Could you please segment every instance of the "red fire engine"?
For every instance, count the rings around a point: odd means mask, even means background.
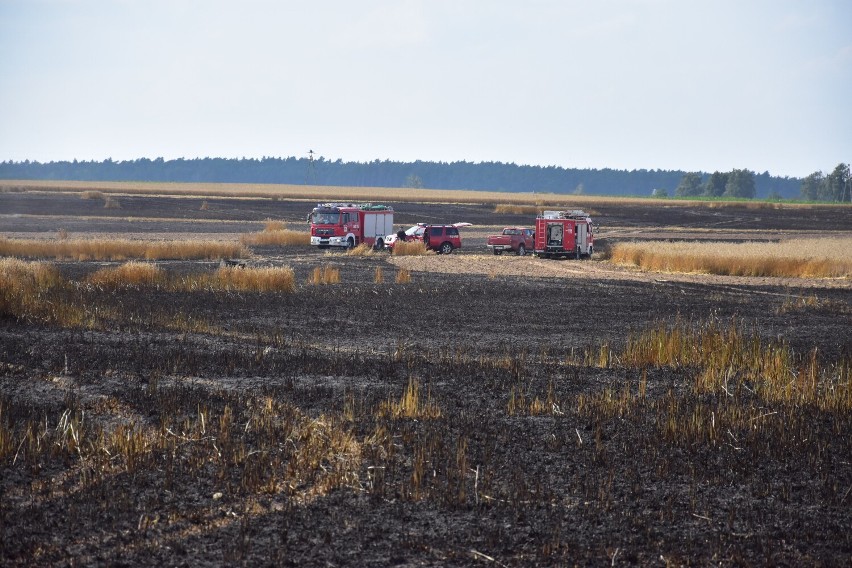
[[[341,247],[352,248],[364,242],[379,249],[383,247],[387,235],[393,234],[393,210],[390,206],[373,204],[326,203],[317,205],[312,211],[309,217],[311,228],[311,244],[321,248],[332,247]]]
[[[535,242],[534,253],[541,257],[548,258],[563,256],[568,256],[579,259],[583,257],[591,257],[593,253],[594,238],[592,221],[588,214],[580,210],[570,211],[545,211],[536,218]]]

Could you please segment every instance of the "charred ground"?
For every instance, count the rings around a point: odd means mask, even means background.
[[[700,369],[689,365],[632,365],[625,354],[630,339],[661,326],[736,328],[754,341],[787,345],[801,374],[811,359],[848,377],[852,292],[846,282],[697,279],[626,274],[595,259],[584,277],[524,277],[456,269],[459,258],[484,253],[484,231],[470,230],[462,255],[447,257],[443,271],[414,271],[409,284],[394,284],[395,265],[385,256],[349,257],[301,248],[255,248],[252,263],[293,266],[300,284],[296,294],[178,292],[148,288],[70,288],[57,298],[103,314],[91,328],[70,328],[7,317],[0,322],[0,420],[11,434],[0,467],[0,558],[4,564],[499,565],[708,564],[839,565],[852,559],[852,416],[817,404],[767,400],[752,380],[731,379],[730,390],[696,391]],[[123,196],[119,213],[69,194],[0,194],[4,234],[44,236],[63,228],[80,234],[142,234],[151,237],[257,231],[266,217],[301,223],[310,203],[211,199],[203,212],[198,200]],[[852,230],[847,209],[779,210],[619,207],[596,206],[603,236],[638,234],[734,240],[762,232],[762,239],[795,233],[791,221],[843,233]],[[493,216],[493,205],[399,204],[397,223],[467,221],[480,225],[529,224],[527,216]],[[304,284],[314,266],[338,266],[342,284],[319,286]],[[79,282],[102,263],[62,262],[59,269],[70,281]],[[162,263],[168,271],[214,270],[211,263]],[[384,283],[374,283],[377,268],[384,269]]]

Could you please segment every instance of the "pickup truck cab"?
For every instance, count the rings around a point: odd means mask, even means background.
[[[524,256],[527,252],[533,250],[535,241],[534,237],[535,233],[532,229],[519,227],[508,227],[503,229],[502,234],[489,236],[487,240],[487,247],[492,250],[494,255],[499,255],[506,251],[512,251],[519,256]]]

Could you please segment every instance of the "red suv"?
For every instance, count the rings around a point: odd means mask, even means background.
[[[434,250],[439,254],[451,254],[454,249],[460,249],[462,245],[458,227],[453,225],[425,225],[422,239],[428,249]]]
[[[401,231],[395,235],[388,235],[385,244],[386,248],[393,249],[394,245],[397,240],[403,240],[407,242],[424,242],[428,249],[434,250],[440,254],[450,254],[454,249],[461,248],[461,239],[457,225],[432,225],[420,223],[404,231]]]

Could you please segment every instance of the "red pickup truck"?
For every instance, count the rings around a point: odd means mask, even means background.
[[[506,251],[513,251],[519,256],[524,256],[528,250],[531,251],[534,249],[534,231],[528,228],[514,227],[508,227],[503,229],[501,235],[492,235],[488,237],[487,244],[488,248],[492,250],[494,255],[499,255]]]

